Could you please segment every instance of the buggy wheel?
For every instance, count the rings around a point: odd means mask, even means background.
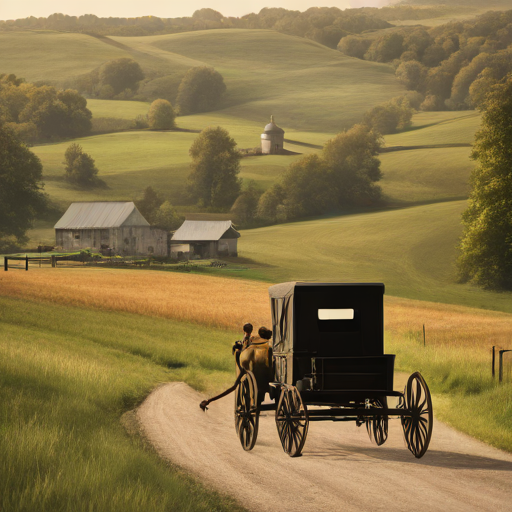
[[[252,372],[247,371],[242,377],[240,382],[236,390],[235,399],[235,429],[244,450],[248,451],[252,449],[256,442],[258,432],[259,416],[259,410],[257,406],[257,385],[256,380]]]
[[[308,430],[309,422],[306,405],[303,402],[300,394],[295,386],[286,385],[282,387],[276,412],[276,423],[278,432],[284,451],[291,457],[296,457],[300,456],[306,440]]]
[[[368,434],[371,440],[374,440],[378,447],[384,444],[388,436],[388,415],[376,415],[372,417],[366,417],[365,421]],[[387,409],[387,399],[385,396],[378,399],[370,400],[370,409],[376,409],[386,407]]]
[[[416,458],[420,458],[426,453],[431,439],[433,424],[433,414],[431,397],[428,386],[419,372],[415,372],[409,378],[404,391],[404,415],[401,419],[405,440],[408,448]]]

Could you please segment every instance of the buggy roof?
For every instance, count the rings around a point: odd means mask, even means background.
[[[384,287],[384,284],[380,283],[344,283],[328,282],[324,283],[310,282],[286,282],[269,287],[269,294],[270,298],[283,298],[292,295],[296,287],[364,287],[373,286]]]

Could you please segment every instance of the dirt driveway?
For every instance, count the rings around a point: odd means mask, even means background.
[[[219,490],[233,495],[250,510],[265,512],[330,511],[493,511],[512,511],[512,456],[476,441],[439,422],[435,422],[431,445],[426,455],[419,461],[405,448],[400,420],[390,420],[388,440],[381,448],[370,442],[365,427],[357,428],[354,423],[311,422],[302,458],[291,459],[282,450],[272,413],[261,414],[257,446],[250,452],[244,452],[235,433],[233,415],[233,397],[229,396],[211,405],[205,414],[200,410],[199,403],[206,397],[182,383],[169,383],[155,390],[140,407],[137,413],[139,422],[147,437],[160,454]]]

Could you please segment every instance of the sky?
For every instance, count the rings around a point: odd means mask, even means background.
[[[258,12],[264,7],[281,7],[302,11],[315,6],[334,6],[342,9],[346,8],[368,6],[377,7],[392,3],[394,0],[217,0],[208,2],[207,0],[115,0],[0,0],[0,20],[23,18],[31,16],[40,17],[46,17],[54,13],[61,13],[74,16],[79,16],[85,14],[94,14],[100,17],[134,17],[150,15],[166,18],[191,16],[195,10],[207,7],[215,9],[224,15],[237,17],[253,12]]]

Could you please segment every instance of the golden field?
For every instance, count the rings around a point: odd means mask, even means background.
[[[249,280],[231,279],[220,277],[158,271],[86,268],[68,269],[47,269],[32,269],[28,272],[11,271],[0,274],[0,295],[81,307],[133,313],[149,316],[155,316],[231,330],[240,330],[244,323],[250,321],[256,326],[271,324],[268,294],[268,284]],[[446,346],[469,349],[477,352],[488,351],[492,345],[508,346],[512,329],[512,315],[503,313],[452,305],[426,302],[387,296],[385,303],[385,328],[391,335],[417,339],[422,342],[423,336],[422,327],[425,323],[427,347]]]

